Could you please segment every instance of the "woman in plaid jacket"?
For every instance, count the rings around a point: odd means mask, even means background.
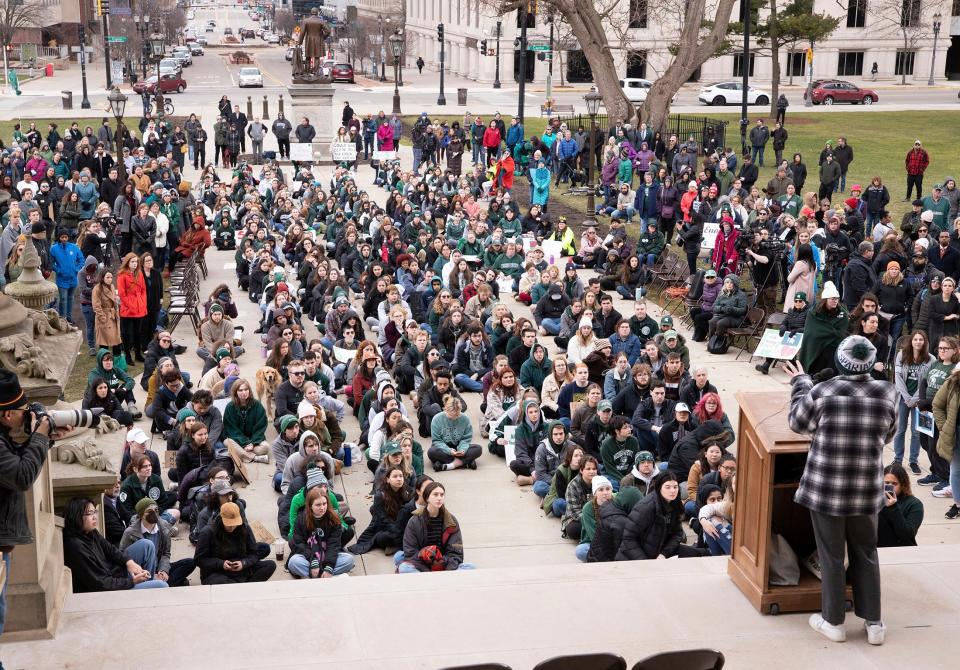
[[[877,553],[877,516],[884,504],[882,450],[897,431],[897,391],[891,383],[872,379],[869,373],[875,363],[876,349],[862,336],[851,336],[841,341],[834,358],[834,365],[840,375],[817,385],[800,365],[785,364],[784,368],[791,377],[790,428],[796,432],[812,436],[807,462],[794,501],[809,509],[822,571],[822,612],[811,615],[810,625],[830,640],[840,643],[847,638],[844,627],[846,575],[851,577],[856,615],[864,619],[868,640],[872,644],[883,644],[885,629],[881,616],[880,577]],[[849,570],[844,569],[845,546],[849,557]]]

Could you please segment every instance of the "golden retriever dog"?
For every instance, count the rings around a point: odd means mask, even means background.
[[[255,374],[256,388],[257,397],[264,407],[269,421],[273,422],[275,411],[275,395],[280,382],[281,377],[279,371],[272,367],[264,366],[257,370]]]

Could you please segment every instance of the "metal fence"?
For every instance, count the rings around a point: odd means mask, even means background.
[[[712,127],[720,145],[726,147],[726,139],[727,121],[704,116],[672,115],[668,117],[665,130],[661,129],[661,133],[665,140],[672,134],[677,135],[679,141],[683,142],[692,134],[701,147],[708,127]],[[590,116],[581,113],[568,116],[553,117],[575,129],[582,125],[587,130],[590,126]],[[600,128],[609,129],[613,125],[606,114],[597,114],[596,120]]]

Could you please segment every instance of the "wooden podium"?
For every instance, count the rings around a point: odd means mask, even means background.
[[[788,425],[789,393],[757,393],[739,392],[735,396],[739,405],[739,424],[737,444],[738,473],[732,553],[728,563],[728,574],[741,591],[761,613],[816,611],[821,608],[821,582],[801,565],[799,585],[794,586],[769,585],[769,553],[772,534],[777,533],[785,538],[801,560],[816,548],[809,511],[792,501],[805,465],[810,439],[791,430]]]

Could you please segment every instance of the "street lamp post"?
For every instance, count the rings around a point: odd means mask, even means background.
[[[109,105],[115,119],[117,128],[115,137],[117,153],[118,156],[122,154],[122,148],[125,135],[125,128],[123,122],[125,107],[128,97],[122,93],[115,84],[108,96]],[[119,160],[117,165],[118,171],[118,175],[121,181],[126,179],[125,167],[123,161]]]
[[[440,23],[438,26],[438,39],[440,43],[440,50],[439,65],[440,71],[439,94],[437,101],[438,105],[443,106],[447,105],[444,93],[444,81],[445,59],[445,39],[444,24]]]
[[[591,87],[591,91],[584,96],[589,116],[591,121],[590,128],[590,153],[588,161],[588,183],[589,191],[587,197],[587,217],[583,224],[588,226],[596,224],[594,180],[594,163],[596,136],[596,118],[602,98],[595,87]]]
[[[86,38],[84,25],[82,23],[78,29],[78,38],[80,49],[78,56],[81,64],[82,94],[81,109],[91,109],[91,104],[88,97],[88,92],[86,72],[86,64],[87,60],[86,49]]]
[[[384,30],[384,17],[378,13],[378,23],[381,40],[380,41],[380,53],[381,69],[379,81],[386,82],[385,67],[385,56],[386,42]],[[389,23],[389,18],[387,18],[387,22]]]
[[[399,63],[404,51],[404,39],[399,28],[389,39],[390,46],[394,61],[394,69],[395,89],[393,97],[393,114],[401,115],[399,88],[398,89],[399,75]]]
[[[141,52],[142,80],[147,79],[147,63],[150,52],[150,47],[147,39],[147,35],[150,24],[150,16],[146,14],[144,15],[134,15],[133,20],[137,31],[140,37],[142,45]]]
[[[500,39],[502,31],[502,21],[498,18],[496,25],[496,43],[495,66],[495,79],[493,83],[493,89],[501,89],[500,72]]]
[[[165,46],[165,39],[163,35],[159,33],[152,33],[149,39],[150,53],[154,60],[156,65],[157,76],[156,91],[156,97],[159,104],[157,104],[157,116],[162,119],[165,113],[164,106],[161,101],[162,97],[160,63],[164,56]]]
[[[934,37],[932,55],[930,69],[930,73],[927,85],[932,87],[934,84],[934,76],[938,37],[940,32],[942,16],[938,10],[933,16],[933,31]]]

